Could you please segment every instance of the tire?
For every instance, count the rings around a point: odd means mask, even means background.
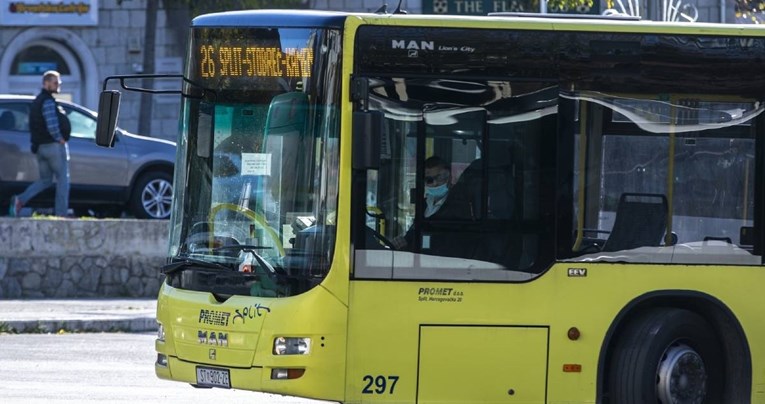
[[[724,367],[722,346],[713,328],[701,316],[688,310],[673,308],[663,308],[649,311],[636,318],[625,327],[618,338],[608,366],[608,402],[621,404],[672,403],[723,403]]]
[[[136,182],[132,192],[129,204],[131,213],[137,218],[146,219],[168,219],[170,215],[173,190],[172,178],[170,174],[162,172],[150,172],[142,175]]]

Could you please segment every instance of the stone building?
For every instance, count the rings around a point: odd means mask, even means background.
[[[41,86],[41,73],[49,69],[56,69],[63,73],[62,96],[95,110],[103,81],[106,76],[143,73],[146,58],[145,34],[147,1],[158,1],[154,55],[155,73],[181,73],[189,18],[188,14],[177,10],[166,11],[158,0],[64,0],[55,2],[46,0],[0,0],[0,93],[35,94]],[[750,16],[735,16],[735,2],[727,0],[594,0],[590,9],[577,11],[599,14],[609,7],[629,9],[630,2],[643,18],[658,20],[664,18],[661,11],[669,7],[678,10],[674,14],[676,19],[691,17],[700,22],[751,22]],[[403,0],[402,7],[410,13],[457,14],[473,15],[499,11],[517,11],[536,12],[540,7],[539,0]],[[174,140],[178,129],[179,97],[163,95],[153,98],[151,129],[145,135]],[[372,12],[388,2],[388,11],[395,9],[399,2],[395,0],[305,0],[305,8],[332,10]],[[131,132],[139,132],[140,93],[124,92],[118,125]],[[156,85],[172,87],[178,84],[165,82]]]

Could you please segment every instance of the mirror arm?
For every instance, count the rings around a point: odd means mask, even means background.
[[[177,74],[143,74],[139,75],[117,75],[109,76],[104,79],[102,91],[106,91],[109,80],[119,80],[120,85],[124,90],[158,94],[181,94],[181,90],[162,90],[131,86],[126,83],[127,80],[152,79],[184,79],[183,75]]]

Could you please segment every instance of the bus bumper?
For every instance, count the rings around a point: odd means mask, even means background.
[[[166,365],[160,364],[160,361],[155,362],[155,372],[158,378],[188,383],[192,385],[197,385],[197,368],[198,364],[180,360],[176,357],[170,356],[166,358]],[[263,368],[259,367],[254,367],[250,368],[224,368],[229,371],[231,388],[246,390],[262,391]]]

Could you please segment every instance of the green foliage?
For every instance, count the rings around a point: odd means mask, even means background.
[[[0,334],[16,334],[18,333],[16,329],[7,323],[3,322],[0,322]]]
[[[735,8],[735,15],[738,21],[736,22],[745,23],[745,22],[752,23],[762,23],[765,19],[765,0],[734,0]]]
[[[575,10],[579,8],[591,8],[594,4],[594,0],[548,0],[547,4],[548,10]]]

